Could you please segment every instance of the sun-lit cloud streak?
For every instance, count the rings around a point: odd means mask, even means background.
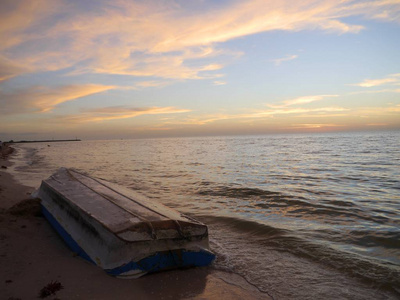
[[[225,85],[228,83],[225,81],[214,81],[213,84],[217,86]]]
[[[400,111],[400,104],[397,104],[397,105],[385,107],[362,107],[358,109],[357,108],[357,112],[361,115],[368,116],[373,116],[392,115],[397,115]]]
[[[76,100],[80,98],[117,88],[116,86],[109,86],[89,84],[85,85],[71,85],[54,88],[52,88],[41,86],[36,86],[17,92],[8,94],[0,91],[0,101],[2,104],[0,107],[0,112],[8,114],[13,114],[47,112],[51,111],[58,105],[65,102]]]
[[[328,117],[336,117],[343,116],[343,113],[348,112],[349,108],[334,106],[311,108],[295,107],[323,100],[327,98],[339,97],[339,95],[330,95],[326,94],[324,95],[316,95],[299,97],[283,101],[281,104],[275,105],[268,104],[269,109],[261,109],[239,114],[215,114],[198,117],[187,117],[186,119],[179,121],[173,120],[169,120],[164,124],[189,124],[202,125],[227,120],[246,120],[268,118],[272,118],[278,116],[292,115],[294,117],[311,117],[315,118]]]
[[[340,112],[348,110],[348,109],[340,107],[323,107],[319,108],[286,108],[280,109],[260,110],[260,111],[253,114],[252,115],[252,116],[256,117],[271,116],[280,115],[295,114],[316,113],[336,112]]]
[[[0,56],[0,82],[14,77],[27,72],[28,70],[24,67],[14,62],[4,58]]]
[[[316,113],[320,116],[326,116],[327,113],[344,112],[349,110],[347,108],[337,107],[323,107],[319,108],[296,108],[262,109],[240,114],[220,114],[206,115],[199,117],[187,117],[186,119],[178,121],[174,120],[170,120],[165,123],[168,124],[188,124],[203,125],[220,121],[227,120],[254,119],[268,118],[272,118],[276,116],[293,115],[298,115],[303,117],[305,114]]]
[[[316,95],[312,96],[307,96],[299,97],[294,99],[283,101],[284,106],[290,106],[294,105],[305,104],[323,100],[326,98],[333,97],[338,97],[338,95]]]
[[[150,115],[173,114],[190,112],[192,110],[185,109],[181,109],[173,107],[149,107],[135,108],[120,106],[116,106],[114,107],[107,107],[91,110],[87,110],[84,112],[71,116],[65,116],[61,118],[58,118],[58,121],[70,123],[78,123],[99,122],[112,120],[132,118],[144,115]]]
[[[368,90],[353,92],[349,93],[349,95],[367,94],[371,94],[388,93],[400,93],[400,88],[398,89],[392,89],[374,90]]]
[[[296,98],[283,101],[281,104],[267,104],[268,107],[276,109],[285,108],[289,106],[299,105],[306,104],[323,100],[327,99],[325,98],[337,97],[340,95],[312,95],[310,96],[306,96],[298,97]]]
[[[319,28],[325,30],[333,30],[341,33],[350,32],[358,32],[364,27],[356,25],[347,25],[336,19],[341,17],[336,13],[342,4],[334,1],[303,1],[299,2],[287,1],[276,1],[254,0],[252,1],[240,1],[227,3],[223,9],[216,9],[202,14],[174,20],[172,27],[175,31],[178,26],[185,25],[182,29],[177,31],[181,34],[171,36],[171,38],[161,41],[155,49],[159,51],[168,51],[175,50],[182,47],[193,46],[223,42],[240,37],[262,32],[276,30],[298,31],[298,30]]]
[[[366,126],[387,126],[390,124],[386,123],[368,123],[370,124],[366,124]]]
[[[280,58],[271,60],[273,61],[271,62],[274,62],[276,66],[278,66],[283,62],[289,61],[298,58],[298,55],[287,55],[287,56]]]
[[[171,82],[165,81],[160,81],[153,80],[149,81],[142,81],[135,83],[132,87],[133,89],[138,88],[149,88],[160,87],[164,87],[170,84],[171,84]]]
[[[314,29],[338,33],[359,33],[364,26],[345,23],[342,18],[359,15],[369,18],[382,18],[382,11],[387,11],[388,19],[396,22],[400,7],[399,1],[371,1],[367,2],[322,0],[288,1],[257,0],[247,1],[230,1],[220,4],[205,2],[195,13],[191,9],[194,4],[168,1],[149,1],[143,2],[123,1],[100,1],[94,6],[85,2],[49,1],[51,0],[31,1],[2,2],[3,14],[7,18],[1,19],[0,35],[5,42],[1,45],[9,59],[20,62],[32,69],[41,70],[57,70],[69,67],[76,69],[70,74],[92,73],[121,74],[135,76],[151,76],[176,79],[196,79],[213,78],[221,75],[213,73],[225,67],[233,56],[241,55],[218,46],[223,42],[253,34],[275,30],[294,31]],[[40,35],[32,30],[40,28]],[[216,57],[220,63],[215,63]]]
[[[331,127],[344,127],[344,125],[335,124],[323,123],[314,123],[310,124],[298,124],[290,126],[291,129],[317,129]]]
[[[360,83],[356,84],[354,84],[355,86],[366,87],[372,87],[389,84],[400,83],[400,73],[395,73],[397,74],[392,74],[385,78],[377,79],[367,79]]]
[[[64,6],[61,1],[57,0],[52,1],[48,0],[23,1],[19,0],[2,0],[0,3],[0,50],[5,49],[19,45],[25,41],[31,39],[39,39],[39,34],[33,34],[29,32],[31,28],[40,27],[40,22],[44,22],[45,18],[50,16],[60,10]]]
[[[288,108],[260,110],[239,114],[222,114],[204,115],[197,117],[190,115],[182,119],[166,119],[163,123],[166,128],[173,128],[189,126],[196,126],[218,128],[223,124],[237,125],[250,126],[257,124],[265,129],[274,128],[273,130],[314,130],[321,131],[343,130],[352,126],[351,123],[355,126],[380,127],[385,127],[398,126],[400,123],[396,120],[400,110],[400,104],[383,107],[360,107],[351,109],[343,107],[298,108],[286,107]]]

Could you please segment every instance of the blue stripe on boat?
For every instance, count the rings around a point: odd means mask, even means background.
[[[89,257],[89,256],[77,243],[72,237],[62,226],[46,208],[42,205],[41,207],[42,209],[42,213],[53,227],[63,239],[72,251],[76,253],[83,258],[88,261],[94,264],[96,263]]]
[[[215,255],[208,251],[203,250],[195,251],[189,251],[181,249],[179,250],[173,250],[169,251],[159,252],[151,256],[145,258],[137,262],[131,262],[122,266],[113,269],[105,270],[109,275],[117,276],[126,272],[133,270],[141,270],[148,273],[160,271],[178,267],[190,267],[195,266],[199,267],[208,265],[215,259]]]
[[[160,252],[136,262],[131,262],[117,268],[105,270],[109,275],[117,276],[126,272],[134,270],[139,270],[149,273],[179,267],[190,267],[195,266],[199,267],[208,265],[215,259],[215,255],[208,250],[190,251],[180,249],[179,250],[175,250]],[[77,243],[72,237],[53,216],[43,205],[42,207],[42,213],[70,248],[74,252],[86,260],[94,264],[95,263],[89,256]]]

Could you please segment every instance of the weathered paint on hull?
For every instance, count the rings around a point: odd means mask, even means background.
[[[74,252],[86,260],[94,264],[96,263],[87,255],[87,254],[77,243],[72,237],[61,225],[46,208],[42,205],[41,208],[43,214],[52,226],[63,239],[72,251]]]
[[[151,256],[144,258],[137,262],[133,261],[119,267],[105,270],[107,274],[120,278],[124,278],[128,279],[133,278],[137,278],[146,274],[175,268],[196,267],[200,267],[210,265],[215,258],[215,255],[211,252],[201,248],[199,251],[187,251],[183,249],[174,250],[159,252]],[[64,240],[71,250],[86,260],[94,264],[96,264],[52,215],[43,205],[42,207],[42,213],[52,226]]]

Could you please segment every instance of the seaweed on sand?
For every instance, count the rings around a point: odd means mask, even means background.
[[[39,298],[45,298],[49,296],[54,295],[59,291],[64,288],[62,284],[59,281],[55,280],[57,281],[52,281],[40,290],[39,294]]]

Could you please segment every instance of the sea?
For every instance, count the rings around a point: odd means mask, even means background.
[[[114,140],[95,140],[66,142],[13,144],[17,150],[12,171],[17,180],[26,185],[36,187],[60,167],[68,167],[130,188],[179,211],[196,218],[209,226],[210,246],[217,258],[210,268],[238,274],[261,291],[275,299],[400,299],[400,131],[385,132],[324,133],[205,137]]]

